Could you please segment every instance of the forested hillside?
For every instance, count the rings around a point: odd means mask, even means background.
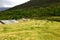
[[[2,12],[0,12],[0,19],[19,19],[24,17],[25,18],[38,18],[46,16],[60,16],[60,0],[32,0],[24,4],[20,5],[17,6]]]

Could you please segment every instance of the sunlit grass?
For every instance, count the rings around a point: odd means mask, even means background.
[[[53,21],[52,23],[52,21],[44,20],[40,20],[30,19],[32,20],[24,21],[19,21],[19,23],[13,24],[0,24],[0,40],[60,40],[60,22]]]

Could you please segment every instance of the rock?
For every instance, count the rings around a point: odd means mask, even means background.
[[[16,20],[0,20],[0,23],[3,24],[9,24],[14,23],[18,23],[18,21]]]
[[[22,19],[23,21],[27,21],[27,19],[23,18]]]

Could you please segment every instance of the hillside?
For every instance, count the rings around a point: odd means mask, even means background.
[[[27,8],[32,7],[50,7],[59,6],[60,4],[60,0],[32,0],[24,4],[20,5],[19,5],[13,8],[13,9],[18,8],[24,8],[29,7]]]
[[[1,12],[0,13],[0,19],[14,19],[27,18],[34,18],[32,19],[37,18],[38,18],[38,19],[42,17],[47,16],[47,17],[50,16],[48,17],[53,16],[60,16],[60,0],[31,0],[31,1],[21,5],[19,5],[15,7],[5,11]]]

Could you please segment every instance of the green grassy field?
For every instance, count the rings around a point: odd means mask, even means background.
[[[10,19],[18,19],[18,20],[22,18],[25,18],[28,19],[27,21],[20,20],[19,23],[14,23],[14,24],[0,24],[0,40],[60,40],[60,1],[58,0],[58,2],[56,0],[53,0],[53,1],[51,0],[51,1],[50,0],[46,0],[46,2],[45,2],[45,0],[42,0],[39,2],[38,0],[37,4],[36,3],[33,3],[33,2],[35,2],[35,0],[34,1],[32,0],[33,1],[32,4],[33,4],[33,6],[32,7],[29,7],[29,4],[28,7],[25,7],[25,8],[20,8],[20,6],[17,6],[17,8],[13,8],[5,11],[0,12],[0,20],[10,20]],[[41,5],[41,7],[40,6],[39,7],[33,7],[36,4],[36,6],[37,6],[37,4],[39,5]],[[47,5],[47,7],[42,7],[42,6],[46,6]],[[26,4],[27,5],[28,3]],[[40,2],[42,2],[40,3]],[[47,3],[45,4],[45,3]],[[43,4],[44,4],[44,5]],[[49,6],[50,5],[50,6]],[[55,5],[55,6],[54,6]]]
[[[18,22],[20,23],[12,24],[0,24],[0,40],[60,40],[60,6],[56,6],[58,7],[54,7],[40,8],[31,8],[19,9],[13,10],[9,10],[2,12],[0,12],[0,20],[4,20],[9,19],[7,20],[12,19],[17,19],[24,18],[29,19],[31,20],[23,21]]]
[[[60,40],[60,22],[53,21],[45,20],[38,20],[34,19],[30,19],[26,21],[19,21],[19,23],[13,24],[0,24],[0,40]]]

